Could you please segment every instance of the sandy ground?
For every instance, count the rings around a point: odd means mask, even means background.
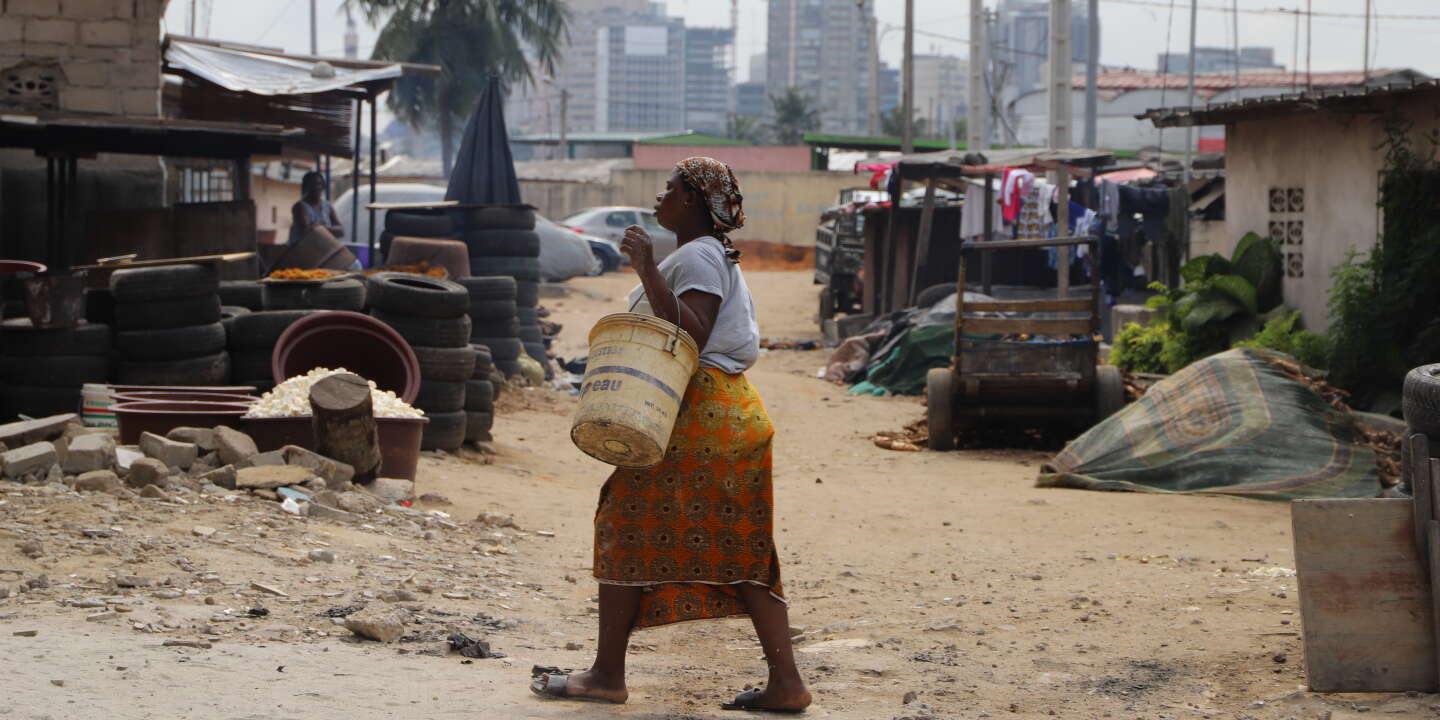
[[[446,496],[407,516],[378,514],[363,524],[296,519],[259,500],[132,501],[96,495],[45,497],[11,486],[0,498],[0,586],[47,574],[51,585],[0,602],[0,716],[22,718],[383,718],[487,716],[501,718],[718,718],[718,703],[765,676],[761,654],[743,618],[640,631],[632,640],[630,703],[621,707],[542,701],[527,692],[528,669],[535,663],[583,668],[593,651],[596,586],[589,576],[592,508],[608,468],[576,451],[567,436],[572,396],[528,389],[506,399],[495,429],[498,456],[425,457],[418,491]],[[1042,453],[1004,450],[906,453],[881,450],[867,440],[876,431],[900,428],[923,412],[915,398],[859,398],[814,378],[826,352],[773,351],[750,374],[776,422],[777,536],[795,625],[804,632],[798,658],[817,698],[809,716],[832,718],[1263,718],[1440,717],[1437,696],[1316,696],[1305,691],[1287,506],[1231,499],[1098,493],[1032,487]],[[767,338],[814,337],[815,288],[805,272],[749,274]],[[619,308],[631,276],[573,280],[569,296],[542,300],[564,326],[559,354],[581,354],[593,320]],[[388,605],[397,590],[413,619],[409,636],[394,646],[356,640],[322,613],[354,604]],[[508,658],[468,661],[439,651],[450,628],[485,637]],[[152,579],[155,588],[116,589],[111,578],[133,575]],[[513,516],[516,527],[472,521],[482,512]],[[335,564],[307,562],[306,552],[332,548]],[[209,649],[161,646],[176,639],[208,641]],[[21,553],[21,543],[40,539],[38,558]],[[72,606],[86,598],[125,612]],[[282,590],[287,598],[250,588],[253,581]],[[196,525],[218,530],[206,539],[192,532]],[[254,606],[268,609],[267,617],[245,617]]]

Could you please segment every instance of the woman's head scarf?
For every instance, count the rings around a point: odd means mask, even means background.
[[[676,169],[686,183],[701,193],[714,226],[716,236],[725,247],[727,256],[733,262],[739,263],[740,254],[728,237],[728,233],[743,226],[745,218],[742,206],[743,197],[738,190],[738,181],[729,166],[715,159],[707,157],[691,157],[677,163]]]

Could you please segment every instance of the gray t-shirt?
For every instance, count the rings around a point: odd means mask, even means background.
[[[742,373],[754,365],[758,359],[760,336],[752,297],[738,265],[727,260],[723,246],[718,239],[706,235],[684,244],[659,263],[658,269],[677,298],[692,289],[720,297],[721,301],[715,323],[707,343],[701,350],[700,366],[715,368],[730,374]],[[634,308],[633,312],[655,315],[648,298],[644,298],[643,286],[638,286],[629,293],[627,306]]]

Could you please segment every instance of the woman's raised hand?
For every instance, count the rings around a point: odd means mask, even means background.
[[[652,240],[647,231],[637,225],[631,225],[625,231],[620,248],[630,259],[632,268],[639,272],[654,265],[654,249]]]

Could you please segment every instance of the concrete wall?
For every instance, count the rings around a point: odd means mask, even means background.
[[[1339,114],[1326,112],[1238,123],[1227,127],[1226,225],[1228,245],[1218,251],[1228,254],[1245,232],[1286,234],[1282,248],[1287,261],[1284,289],[1286,303],[1301,310],[1307,327],[1321,332],[1328,327],[1327,301],[1332,269],[1344,261],[1349,249],[1366,250],[1374,247],[1379,230],[1378,187],[1384,152],[1378,148],[1388,112],[1395,111],[1414,123],[1416,148],[1426,148],[1422,133],[1440,130],[1440,93],[1373,100],[1379,112],[1374,114]],[[1271,190],[1302,191],[1303,203],[1271,209]]]
[[[812,246],[821,211],[835,204],[839,190],[862,183],[856,176],[848,173],[814,172],[738,172],[747,220],[745,227],[731,235],[734,239],[802,246]],[[525,202],[538,206],[541,215],[556,221],[587,207],[614,205],[652,207],[657,193],[663,189],[670,172],[669,164],[663,169],[630,169],[612,171],[610,184],[521,181],[521,193]]]
[[[725,162],[737,173],[755,171],[804,173],[811,169],[811,149],[807,146],[686,146],[637,144],[634,148],[634,167],[638,169],[657,169],[670,170],[677,162],[693,156],[709,156]]]

